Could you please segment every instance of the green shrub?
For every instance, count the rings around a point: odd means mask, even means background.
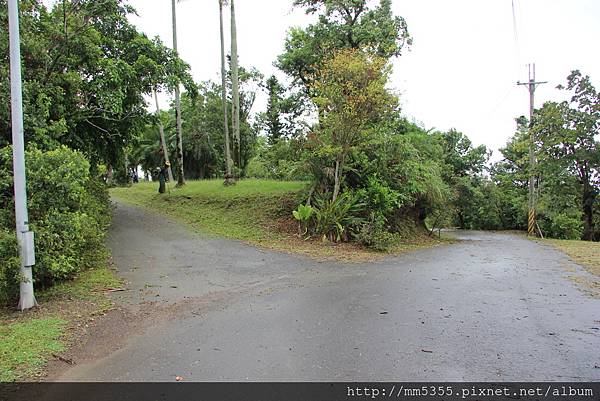
[[[553,238],[562,239],[581,239],[583,228],[582,222],[580,218],[560,213],[552,217],[550,223],[549,230],[546,235]]]
[[[371,221],[363,224],[355,237],[358,242],[373,250],[380,252],[390,252],[399,241],[399,235],[388,231],[382,221],[378,220],[379,221]]]
[[[348,241],[359,227],[364,221],[360,214],[364,207],[364,204],[358,202],[356,196],[349,192],[346,192],[338,196],[336,200],[332,200],[325,196],[315,197],[314,212],[314,233],[334,242],[344,241]]]
[[[365,205],[365,209],[370,211],[373,216],[370,220],[377,219],[386,219],[402,206],[404,201],[398,191],[392,189],[375,174],[368,178],[366,187],[357,191],[356,190],[357,196]]]
[[[18,289],[19,261],[18,256],[17,241],[14,231],[11,231],[0,228],[0,305],[5,305],[17,297]]]
[[[36,236],[36,264],[33,269],[34,280],[37,287],[47,287],[59,281],[72,278],[79,272],[106,260],[106,252],[103,244],[106,231],[110,222],[110,203],[107,188],[99,177],[93,177],[90,173],[90,165],[82,154],[64,147],[44,152],[36,148],[26,151],[28,208],[30,225]],[[12,168],[12,148],[7,147],[0,149],[0,253],[0,303],[12,302],[18,290],[18,263],[14,230],[14,208]]]
[[[82,270],[93,266],[102,255],[103,244],[104,234],[95,218],[81,212],[65,212],[51,211],[44,219],[31,228],[36,231],[36,259],[35,278],[36,282],[45,286],[64,280],[73,278]]]

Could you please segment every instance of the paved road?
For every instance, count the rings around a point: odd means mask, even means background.
[[[461,242],[367,264],[321,263],[308,259],[258,249],[238,242],[199,236],[172,222],[130,206],[118,204],[109,243],[121,275],[130,281],[129,290],[115,295],[115,300],[133,315],[155,310],[141,330],[109,340],[119,344],[105,358],[82,361],[58,380],[93,381],[172,381],[178,375],[189,381],[304,381],[491,380],[495,381],[544,380],[600,380],[600,300],[585,295],[567,276],[588,274],[561,253],[518,236],[506,234],[474,232],[456,233]]]

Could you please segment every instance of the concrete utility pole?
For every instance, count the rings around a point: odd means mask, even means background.
[[[536,87],[547,82],[536,82],[535,77],[535,64],[529,64],[529,81],[524,83],[518,82],[517,85],[526,85],[528,88],[530,96],[530,110],[529,133],[530,138],[529,149],[530,168],[529,177],[528,206],[528,236],[535,236],[536,222],[536,210],[535,187],[535,171],[536,161],[534,145],[535,143],[535,139],[533,130],[534,108],[534,95]]]
[[[10,71],[11,93],[11,111],[13,158],[16,229],[16,234],[19,247],[20,265],[20,298],[18,306],[20,310],[29,309],[37,305],[34,294],[33,286],[32,267],[35,263],[34,240],[34,234],[29,229],[27,203],[24,149],[21,67],[18,4],[18,0],[8,0],[9,39],[10,47]]]

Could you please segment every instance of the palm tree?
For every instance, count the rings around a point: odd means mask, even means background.
[[[168,177],[170,182],[173,182],[174,180],[171,167],[170,166],[169,155],[168,150],[165,139],[164,131],[164,127],[160,118],[160,112],[156,90],[153,90],[154,94],[154,97],[156,105],[156,113],[158,120],[161,145],[164,157],[165,164],[167,165]]]
[[[177,143],[178,173],[178,179],[177,186],[181,186],[185,185],[184,175],[182,133],[181,108],[179,85],[178,81],[174,89],[175,94],[176,120]],[[176,0],[172,0],[172,19],[173,41],[173,49],[177,54],[177,37],[176,14]]]
[[[236,142],[238,158],[238,165],[241,165],[240,160],[241,160],[240,121],[240,107],[239,84],[238,57],[237,46],[237,29],[236,25],[234,0],[231,0],[231,69],[233,108],[232,125],[234,137]]]
[[[226,5],[226,0],[219,0],[220,24],[221,55],[221,68],[222,90],[222,102],[224,121],[225,148],[226,168],[225,180],[224,184],[229,185],[235,182],[232,173],[232,160],[230,152],[230,145],[228,121],[227,91],[226,86],[225,52],[224,47],[223,9],[223,6]]]

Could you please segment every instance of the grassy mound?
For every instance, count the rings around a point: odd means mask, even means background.
[[[351,261],[357,262],[381,258],[382,254],[353,243],[338,243],[324,242],[317,239],[307,240],[297,237],[297,224],[290,213],[303,200],[301,196],[308,184],[304,182],[289,182],[251,179],[240,181],[234,186],[224,187],[222,180],[190,181],[182,188],[172,188],[165,194],[158,194],[158,183],[140,183],[128,188],[116,188],[111,191],[112,196],[119,201],[140,206],[175,219],[203,233],[244,241],[256,245],[280,251],[302,254],[319,259]],[[425,235],[405,240],[394,249],[394,253],[410,251],[418,248],[435,245],[440,242]]]
[[[224,186],[222,180],[209,180],[207,181],[190,181],[182,188],[171,188],[167,194],[158,194],[157,183],[140,183],[128,188],[115,188],[110,193],[118,200],[144,207],[174,218],[185,223],[202,232],[228,238],[238,239],[263,246],[279,238],[276,227],[277,222],[290,216],[300,193],[307,185],[302,182],[283,182],[263,180],[243,180],[232,186]]]

